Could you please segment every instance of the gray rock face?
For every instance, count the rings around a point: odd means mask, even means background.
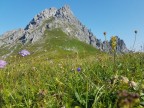
[[[37,41],[41,38],[42,38],[46,29],[48,29],[61,28],[67,35],[78,39],[78,40],[86,42],[88,44],[90,44],[98,49],[99,49],[102,51],[107,51],[111,50],[110,42],[103,42],[95,37],[91,31],[84,26],[73,14],[69,6],[65,5],[65,6],[59,9],[54,8],[46,9],[40,13],[35,16],[24,29],[12,30],[14,31],[7,32],[0,37],[0,47],[4,45],[8,46],[8,45],[20,43],[24,44],[28,42],[32,42],[32,43]],[[126,52],[127,50],[126,46],[123,40],[117,38],[118,42],[117,50],[120,52]]]
[[[15,30],[9,31],[5,33],[1,36],[0,37],[0,47],[4,45],[7,46],[11,46],[17,42],[18,42],[18,40],[24,33],[25,32],[24,29],[17,29],[19,30]]]
[[[116,43],[117,41],[116,52],[119,53],[124,53],[122,52],[127,53],[129,52],[129,51],[126,46],[126,45],[122,39],[120,39],[117,35],[116,38]],[[99,46],[99,49],[106,52],[111,52],[112,50],[111,46],[112,40],[108,41],[110,42],[107,41],[99,42],[99,40],[97,40],[97,46]]]
[[[54,17],[57,11],[57,9],[55,8],[49,8],[51,9],[46,9],[40,13],[35,16],[26,27],[25,30],[31,32],[32,30],[38,28],[41,24],[42,26],[42,24],[45,20],[51,18],[49,17]]]

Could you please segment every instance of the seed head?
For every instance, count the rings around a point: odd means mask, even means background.
[[[134,32],[136,35],[138,31],[136,30]]]
[[[106,32],[102,33],[105,35],[103,36],[106,36]]]

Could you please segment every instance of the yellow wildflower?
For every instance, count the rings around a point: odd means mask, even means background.
[[[112,36],[111,41],[112,39],[112,50],[115,51],[116,50],[117,40],[116,36]]]

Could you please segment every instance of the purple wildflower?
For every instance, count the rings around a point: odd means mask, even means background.
[[[25,56],[30,55],[30,52],[24,49],[25,50],[20,51],[19,54],[24,57]]]
[[[77,71],[80,72],[81,70],[80,66],[79,68],[78,66]]]
[[[6,61],[2,60],[0,60],[0,68],[4,68],[6,65],[7,64]]]

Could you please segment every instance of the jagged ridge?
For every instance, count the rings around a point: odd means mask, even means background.
[[[111,44],[110,46],[111,41],[110,39],[110,42],[103,42],[99,39],[96,38],[93,33],[82,24],[73,14],[69,7],[70,6],[65,5],[65,6],[59,9],[54,8],[46,9],[40,13],[36,15],[24,29],[12,30],[14,31],[7,32],[0,37],[0,47],[5,46],[12,46],[18,43],[25,44],[29,42],[33,43],[37,41],[39,41],[39,39],[43,38],[43,37],[45,30],[51,30],[57,28],[59,28],[69,36],[75,38],[79,39],[78,40],[86,42],[88,44],[90,44],[99,49],[102,51],[107,51],[111,50]],[[117,51],[120,52],[127,52],[128,50],[125,45],[124,41],[117,37]]]

